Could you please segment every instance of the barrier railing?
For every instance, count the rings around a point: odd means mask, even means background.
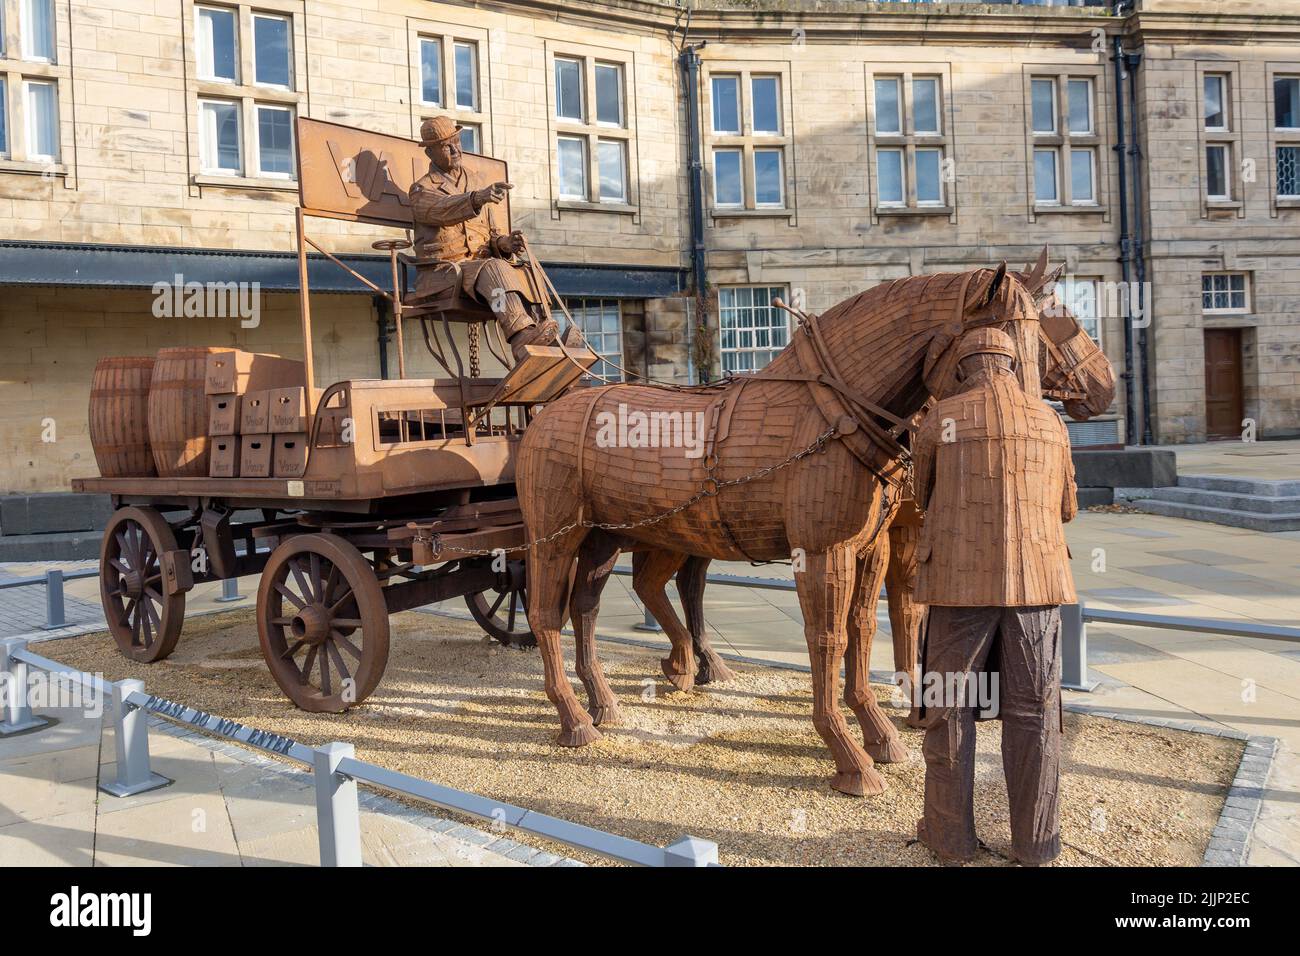
[[[52,629],[66,626],[66,620],[63,585],[65,581],[98,576],[99,570],[91,568],[78,571],[64,571],[60,569],[50,569],[42,575],[0,581],[0,590],[45,584],[46,590],[46,621],[42,629]]]
[[[110,714],[115,727],[116,779],[102,783],[99,789],[121,798],[164,787],[173,781],[153,771],[149,761],[148,714],[213,735],[236,741],[312,768],[315,788],[321,866],[361,866],[361,848],[357,781],[426,801],[437,806],[490,822],[493,829],[508,828],[551,840],[616,861],[643,866],[698,867],[719,865],[717,843],[685,836],[666,847],[655,846],[475,794],[434,783],[356,759],[353,746],[335,741],[316,748],[146,693],[142,680],[129,679],[113,682],[68,667],[30,651],[24,638],[0,638],[0,691],[5,699],[0,715],[0,737],[21,732],[37,732],[49,722],[33,713],[28,701],[29,667],[101,692],[111,700]]]

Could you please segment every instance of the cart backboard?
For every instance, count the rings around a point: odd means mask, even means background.
[[[431,165],[423,147],[412,140],[303,117],[297,118],[297,143],[299,199],[304,214],[405,228],[414,226],[408,191],[413,183],[428,172]],[[461,162],[473,177],[484,177],[488,182],[509,181],[506,162],[480,154],[465,152]],[[506,198],[504,232],[509,230],[509,197]]]

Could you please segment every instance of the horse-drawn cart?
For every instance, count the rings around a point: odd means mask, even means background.
[[[305,219],[318,217],[406,229],[413,223],[406,191],[428,166],[422,150],[413,142],[300,118],[298,125],[300,204],[297,226],[303,342],[303,461],[281,476],[214,477],[209,474],[124,475],[76,480],[74,490],[111,495],[115,510],[103,537],[100,572],[101,597],[110,630],[123,654],[147,663],[168,657],[180,636],[187,592],[197,583],[260,573],[256,617],[263,654],[278,685],[303,710],[340,711],[367,698],[382,677],[389,652],[389,614],[461,596],[483,629],[502,643],[529,644],[533,640],[524,615],[524,531],[514,490],[514,454],[535,408],[572,387],[597,358],[592,351],[531,345],[517,362],[498,335],[494,312],[455,294],[430,302],[404,303],[406,239],[375,242],[392,260],[393,288],[384,290],[353,271],[306,236]],[[311,317],[307,281],[307,246],[316,249],[387,300],[396,319],[399,379],[345,381],[313,389]],[[407,379],[402,330],[404,320],[419,320],[425,344],[448,378]],[[484,343],[506,371],[500,378],[480,376],[479,343]],[[465,156],[504,182],[505,164],[487,157]],[[207,433],[186,436],[185,451],[206,454]],[[469,375],[452,329],[457,323],[466,329]],[[508,204],[498,225],[510,229]]]

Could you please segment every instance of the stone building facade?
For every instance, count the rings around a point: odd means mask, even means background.
[[[219,344],[298,354],[292,119],[301,115],[413,138],[422,116],[446,112],[466,126],[465,144],[509,162],[513,214],[596,346],[635,372],[679,382],[762,365],[789,333],[783,317],[766,303],[777,293],[818,312],[857,290],[900,276],[1032,259],[1045,242],[1068,272],[1067,292],[1118,369],[1133,370],[1133,436],[1160,442],[1200,441],[1241,417],[1263,438],[1300,435],[1299,216],[1290,78],[1300,76],[1300,1],[1143,0],[1112,6],[868,3],[845,0],[590,0],[437,0],[212,0],[4,0],[0,103],[0,286],[0,491],[55,491],[94,469],[84,420],[92,366],[104,354],[143,354],[171,344]],[[391,318],[362,285],[322,261],[311,270],[318,382],[396,374]],[[158,317],[155,284],[180,281],[260,283],[256,325],[231,317]],[[316,230],[362,274],[383,280],[388,264],[369,247],[382,231],[335,223]],[[1128,280],[1147,279],[1146,328],[1108,307],[1123,281],[1120,164],[1127,164]],[[693,292],[691,155],[702,160],[702,249],[708,293],[702,310]],[[1129,402],[1122,387],[1112,415],[1074,430],[1076,443],[1123,443]],[[698,124],[691,130],[683,49],[697,50]],[[1115,151],[1122,102],[1141,156]],[[433,374],[412,335],[407,334],[409,373]],[[1113,58],[1117,38],[1129,62],[1120,95]],[[1149,437],[1139,406],[1149,393]]]

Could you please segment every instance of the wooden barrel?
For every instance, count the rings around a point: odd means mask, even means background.
[[[208,404],[205,392],[206,362],[208,354],[223,350],[206,346],[159,349],[153,369],[148,406],[149,439],[157,474],[162,477],[207,477],[209,472]]]
[[[96,365],[93,373],[88,416],[90,440],[101,477],[151,477],[157,473],[149,442],[148,419],[148,401],[155,359],[149,356],[104,357]]]

